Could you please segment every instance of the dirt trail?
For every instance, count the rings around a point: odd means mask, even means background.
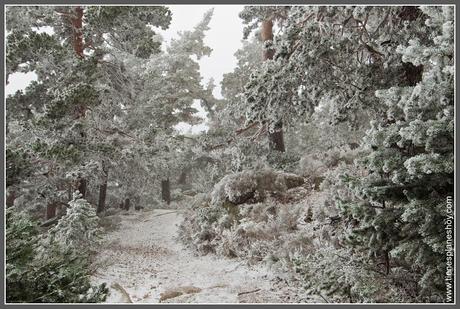
[[[106,302],[111,303],[156,303],[160,302],[183,303],[278,303],[286,301],[286,292],[274,287],[266,268],[262,265],[250,267],[235,259],[228,259],[212,255],[202,256],[195,255],[176,240],[178,225],[182,219],[182,215],[178,211],[157,209],[141,212],[120,214],[121,220],[116,231],[108,233],[105,237],[100,252],[95,261],[97,271],[92,279],[96,283],[108,282],[111,292]]]

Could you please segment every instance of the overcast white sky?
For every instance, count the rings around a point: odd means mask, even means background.
[[[243,34],[243,26],[241,21],[238,16],[239,12],[243,9],[243,6],[237,5],[216,5],[212,6],[206,5],[180,5],[170,7],[173,13],[172,22],[168,30],[161,33],[167,42],[172,37],[176,37],[177,31],[188,30],[200,22],[204,14],[213,7],[214,13],[209,26],[211,28],[206,33],[205,43],[213,49],[211,56],[202,58],[200,62],[201,71],[206,83],[209,78],[214,78],[217,86],[218,86],[214,94],[220,98],[220,83],[223,73],[232,71],[236,64],[236,58],[233,56],[237,49],[241,47],[241,42]]]
[[[223,74],[232,71],[236,64],[236,58],[233,56],[237,49],[241,47],[243,25],[237,14],[244,8],[240,5],[174,5],[169,6],[172,12],[172,21],[168,30],[160,32],[167,42],[172,38],[177,36],[177,31],[191,30],[196,24],[200,22],[205,12],[214,7],[214,13],[209,26],[210,30],[206,34],[205,43],[213,49],[210,57],[205,57],[200,60],[201,71],[204,84],[212,77],[215,81],[216,87],[214,94],[217,98],[221,98],[220,85]],[[14,73],[9,78],[9,83],[6,87],[5,92],[6,95],[15,93],[17,90],[24,89],[32,80],[36,79],[36,75],[32,73],[25,74],[21,73]],[[182,131],[190,131],[194,133],[201,131],[207,127],[203,124],[192,127],[186,124],[182,124],[177,127]],[[200,111],[199,115],[204,116],[205,114],[203,109],[195,105]]]

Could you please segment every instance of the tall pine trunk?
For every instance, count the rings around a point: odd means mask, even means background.
[[[100,184],[99,189],[99,199],[97,209],[97,214],[101,213],[105,208],[106,196],[107,192],[108,174],[108,170],[104,165],[103,168],[104,176],[102,184]]]
[[[162,197],[163,201],[164,201],[169,205],[171,201],[170,188],[170,181],[168,177],[166,180],[162,180],[161,185],[161,189]]]
[[[283,124],[281,120],[276,123],[272,132],[269,131],[268,134],[269,144],[270,150],[274,150],[282,152],[285,152],[284,138],[283,133]],[[273,41],[273,23],[271,19],[262,21],[261,30],[261,38],[263,42],[268,41]],[[263,54],[263,60],[269,60],[273,59],[274,51],[273,49],[264,49]]]
[[[72,34],[73,47],[75,52],[78,57],[83,58],[84,58],[84,54],[83,53],[84,49],[83,36],[82,25],[83,27],[83,8],[79,6],[77,6],[74,10],[73,15],[71,19],[72,29],[73,33]]]

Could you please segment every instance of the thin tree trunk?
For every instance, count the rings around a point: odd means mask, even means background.
[[[9,191],[6,197],[6,202],[5,200],[6,206],[7,208],[12,207],[16,198],[16,191],[12,190],[10,191]]]
[[[386,249],[384,252],[384,256],[385,272],[387,276],[390,272],[390,258],[389,253]]]
[[[77,186],[78,191],[82,194],[82,198],[86,198],[87,194],[87,180],[83,178],[79,178],[78,181],[78,188]]]
[[[169,205],[171,201],[170,188],[170,181],[168,177],[166,180],[162,180],[161,184],[162,192],[162,197],[163,201],[164,201]]]
[[[187,174],[187,169],[183,168],[185,169],[182,169],[181,173],[178,179],[178,184],[180,185],[184,185],[186,184]]]
[[[67,189],[68,196],[68,200],[71,201],[73,197],[73,187],[72,182],[71,180],[68,184],[68,191]]]
[[[46,214],[45,219],[48,220],[55,217],[56,215],[57,203],[52,203],[54,202],[50,203],[49,203],[46,208]]]
[[[97,210],[97,214],[101,213],[105,208],[106,196],[107,192],[108,172],[107,168],[103,167],[104,175],[103,183],[99,186],[99,198]]]
[[[281,120],[276,123],[273,132],[268,131],[269,146],[270,150],[274,150],[282,152],[285,152],[284,138],[283,133],[283,125]],[[271,19],[262,21],[261,30],[261,38],[263,42],[268,41],[273,41],[273,23]],[[273,49],[264,49],[263,53],[263,57],[264,61],[273,59],[274,51]]]

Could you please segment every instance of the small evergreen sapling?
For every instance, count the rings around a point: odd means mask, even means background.
[[[74,193],[73,198],[69,203],[66,214],[59,220],[58,224],[49,231],[50,239],[62,245],[63,246],[78,249],[86,249],[95,244],[99,237],[99,218],[96,213],[96,209],[84,199],[80,197],[81,195],[78,191]]]
[[[12,208],[8,208],[6,212],[6,301],[13,303],[66,303],[89,302],[101,302],[105,300],[108,290],[104,284],[97,286],[92,286],[89,279],[89,262],[87,254],[70,247],[66,247],[56,242],[50,241],[40,241],[40,236],[36,222],[32,221],[25,213],[17,212]]]

